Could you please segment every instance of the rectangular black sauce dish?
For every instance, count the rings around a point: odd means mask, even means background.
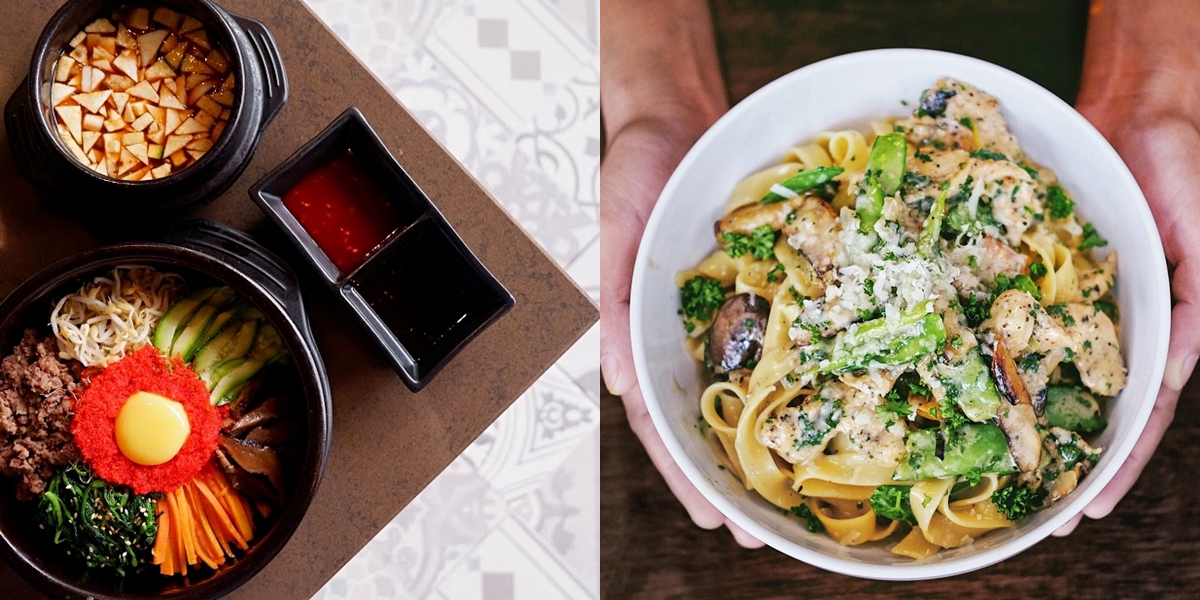
[[[357,108],[349,108],[326,129],[250,189],[251,197],[291,240],[350,314],[360,323],[410,390],[419,391],[471,340],[516,304],[513,297],[473,254],[428,197],[391,154]]]

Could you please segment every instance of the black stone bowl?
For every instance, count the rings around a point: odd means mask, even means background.
[[[278,554],[300,524],[318,487],[328,456],[331,421],[331,394],[326,371],[312,336],[294,274],[277,258],[240,232],[211,222],[193,221],[165,235],[161,242],[113,244],[80,253],[50,265],[17,288],[0,305],[0,355],[7,355],[28,327],[49,333],[47,323],[55,299],[76,289],[85,280],[119,265],[135,264],[148,265],[184,275],[191,287],[212,282],[229,286],[259,310],[285,340],[302,395],[306,432],[301,464],[284,505],[265,520],[256,521],[255,537],[249,550],[216,570],[198,569],[185,578],[162,576],[155,570],[119,578],[87,570],[51,542],[46,532],[38,529],[35,517],[36,502],[17,502],[12,482],[0,480],[0,556],[17,572],[48,595],[58,598],[132,599],[151,598],[187,599],[216,598],[227,594],[250,579]]]
[[[31,183],[40,202],[58,215],[92,225],[118,227],[160,222],[161,218],[190,212],[214,200],[234,183],[251,161],[263,132],[287,100],[286,76],[278,48],[262,22],[227,12],[209,0],[69,0],[54,14],[36,42],[28,74],[9,99],[3,112],[11,153],[21,175]],[[236,77],[235,97],[228,126],[212,147],[199,161],[162,179],[147,181],[124,181],[96,173],[73,157],[57,136],[50,101],[50,88],[56,62],[74,35],[95,18],[109,16],[113,10],[130,6],[165,6],[203,21],[213,47],[222,49],[229,56],[230,70]]]

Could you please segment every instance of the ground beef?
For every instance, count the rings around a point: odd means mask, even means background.
[[[41,494],[57,468],[81,459],[70,431],[74,397],[78,382],[68,366],[57,359],[57,344],[53,337],[43,337],[33,330],[27,330],[18,346],[0,362],[0,475],[17,480],[16,493],[19,500],[30,500]]]

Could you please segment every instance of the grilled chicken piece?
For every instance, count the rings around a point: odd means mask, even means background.
[[[1080,303],[1094,301],[1108,293],[1115,280],[1117,268],[1117,253],[1109,253],[1097,268],[1081,272],[1079,276],[1079,288],[1071,301]]]
[[[980,282],[993,282],[998,274],[1020,273],[1025,270],[1028,258],[1006,243],[991,236],[985,234],[979,237],[978,246],[963,245],[953,248],[948,255],[951,261],[959,268],[954,280],[954,284],[960,295],[966,296],[978,289]],[[971,258],[975,258],[973,268],[971,264]]]
[[[1094,466],[1101,449],[1091,447],[1078,434],[1062,428],[1052,427],[1046,431],[1042,442],[1043,452],[1042,464],[1035,471],[1018,475],[1018,483],[1023,486],[1038,489],[1045,489],[1047,494],[1040,507],[1046,507],[1071,493],[1082,479]]]
[[[1018,372],[1017,367],[1003,340],[997,339],[993,353],[992,374],[999,389],[1008,402],[1001,404],[996,417],[998,425],[1007,437],[1010,450],[1020,472],[1030,472],[1037,468],[1041,459],[1041,440],[1036,429],[1037,420],[1032,401]]]
[[[1023,367],[1018,371],[1037,413],[1041,413],[1050,376],[1062,361],[1066,359],[1068,351],[1078,353],[1079,345],[1062,325],[1048,314],[1028,293],[1016,289],[1006,291],[998,297],[991,308],[990,319],[982,325],[991,329],[997,340],[1003,340],[1015,363],[1018,356]]]
[[[832,271],[835,266],[834,260],[839,246],[838,235],[841,230],[841,225],[836,212],[828,202],[816,197],[809,196],[804,199],[789,224],[786,215],[782,226],[783,235],[787,236],[787,242],[804,256],[818,273],[823,276]]]
[[[1076,346],[1074,362],[1079,372],[1082,383],[1094,393],[1106,396],[1116,396],[1126,385],[1126,369],[1121,355],[1115,327],[1107,315],[1089,304],[1068,303],[1061,315],[1054,316],[1060,321],[1072,324],[1066,330]]]
[[[952,189],[966,182],[967,176],[971,177],[971,197],[989,197],[994,219],[1004,227],[1003,237],[1012,246],[1018,246],[1022,235],[1035,224],[1035,215],[1042,211],[1036,195],[1036,181],[1016,163],[1004,160],[971,159],[967,166],[951,183]]]
[[[918,146],[930,145],[935,139],[945,147],[967,149],[986,148],[1015,159],[1021,158],[1021,152],[1015,137],[1009,132],[998,102],[994,97],[970,85],[948,78],[944,78],[937,81],[921,98],[921,107],[926,114],[899,121],[898,124],[905,127],[909,141]]]

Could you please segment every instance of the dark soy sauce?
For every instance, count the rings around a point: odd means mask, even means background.
[[[420,222],[384,251],[373,258],[354,286],[362,297],[419,365],[432,366],[470,334],[482,319],[486,319],[496,307],[488,305],[489,291],[477,289],[477,277],[465,259],[432,219]]]

